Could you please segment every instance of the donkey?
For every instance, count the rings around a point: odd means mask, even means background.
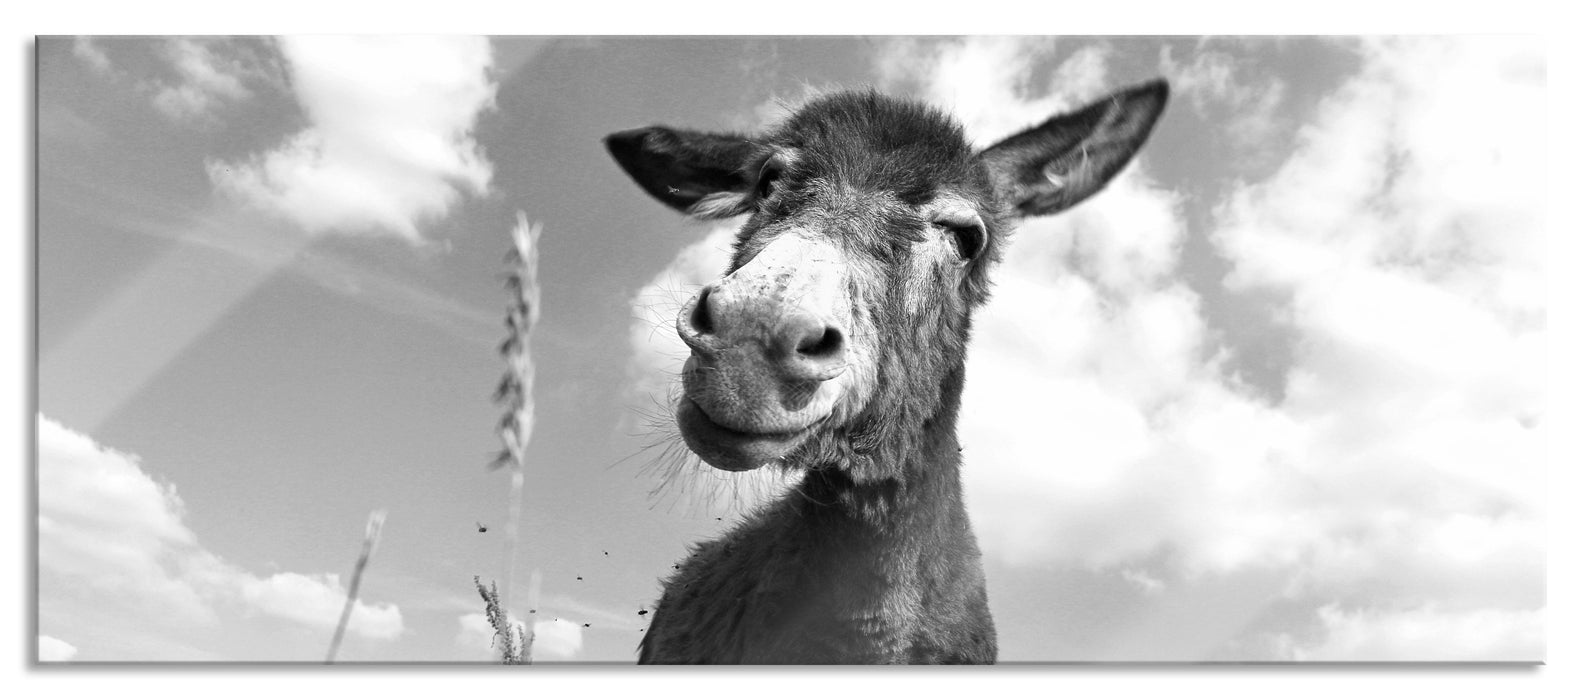
[[[687,447],[716,469],[742,472],[771,464],[802,472],[801,485],[716,539],[697,545],[667,581],[639,650],[639,663],[994,663],[998,648],[980,556],[963,501],[956,430],[972,314],[989,297],[989,272],[1003,256],[1011,229],[1021,217],[1051,215],[1094,195],[1125,166],[1142,145],[1167,102],[1168,85],[1158,80],[1120,91],[974,152],[958,122],[933,107],[868,91],[835,93],[811,101],[776,128],[761,135],[710,133],[656,126],[611,133],[604,144],[622,169],[648,194],[674,209],[704,219],[746,215],[723,278],[700,289],[680,310],[675,329],[690,351],[674,416]]]

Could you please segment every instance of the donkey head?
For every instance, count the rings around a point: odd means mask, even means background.
[[[773,131],[758,135],[704,133],[656,126],[611,134],[605,144],[625,172],[658,201],[698,218],[721,218],[746,214],[725,276],[701,289],[680,311],[676,331],[691,350],[676,418],[688,447],[717,469],[746,470],[781,460],[812,468],[843,466],[857,479],[886,477],[898,460],[878,458],[886,450],[901,450],[959,396],[971,312],[988,297],[988,272],[1004,251],[1008,234],[1020,217],[1048,215],[1073,206],[1101,189],[1136,154],[1165,105],[1168,89],[1162,81],[1127,89],[974,152],[957,121],[930,107],[873,93],[840,93],[813,100]]]

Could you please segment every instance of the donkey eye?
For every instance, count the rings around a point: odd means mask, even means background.
[[[965,262],[974,259],[986,246],[987,234],[981,219],[975,214],[965,214],[945,217],[938,220],[934,223],[950,236],[960,261]]]
[[[760,199],[766,199],[772,194],[775,183],[780,179],[785,162],[777,155],[769,159],[760,170],[756,186],[756,196]]]

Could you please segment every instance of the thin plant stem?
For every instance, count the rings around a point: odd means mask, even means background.
[[[348,587],[345,604],[331,642],[325,663],[330,664],[334,663],[356,602],[363,574],[379,540],[386,513],[383,509],[373,511],[370,515],[365,528],[365,538]]]

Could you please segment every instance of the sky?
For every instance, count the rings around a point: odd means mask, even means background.
[[[504,255],[520,215],[539,226],[543,313],[530,345],[538,373],[513,608],[535,626],[537,660],[631,662],[662,577],[687,551],[777,489],[761,474],[736,479],[664,458],[667,433],[650,425],[683,354],[667,323],[688,293],[723,270],[730,225],[690,223],[640,193],[601,149],[604,134],[646,124],[749,131],[770,125],[812,94],[862,85],[926,100],[957,115],[980,146],[1137,81],[1168,77],[1173,100],[1141,155],[1107,190],[1063,215],[1022,225],[975,325],[961,425],[967,505],[982,547],[1002,661],[1543,660],[1546,649],[1547,240],[1545,131],[1526,122],[1548,99],[1544,43],[1530,38],[531,38],[41,38],[37,45],[37,653],[42,661],[322,660],[372,511],[388,513],[340,658],[350,661],[484,661],[491,651],[472,577],[503,581],[508,477],[486,467],[499,445],[491,393],[503,369]]]

